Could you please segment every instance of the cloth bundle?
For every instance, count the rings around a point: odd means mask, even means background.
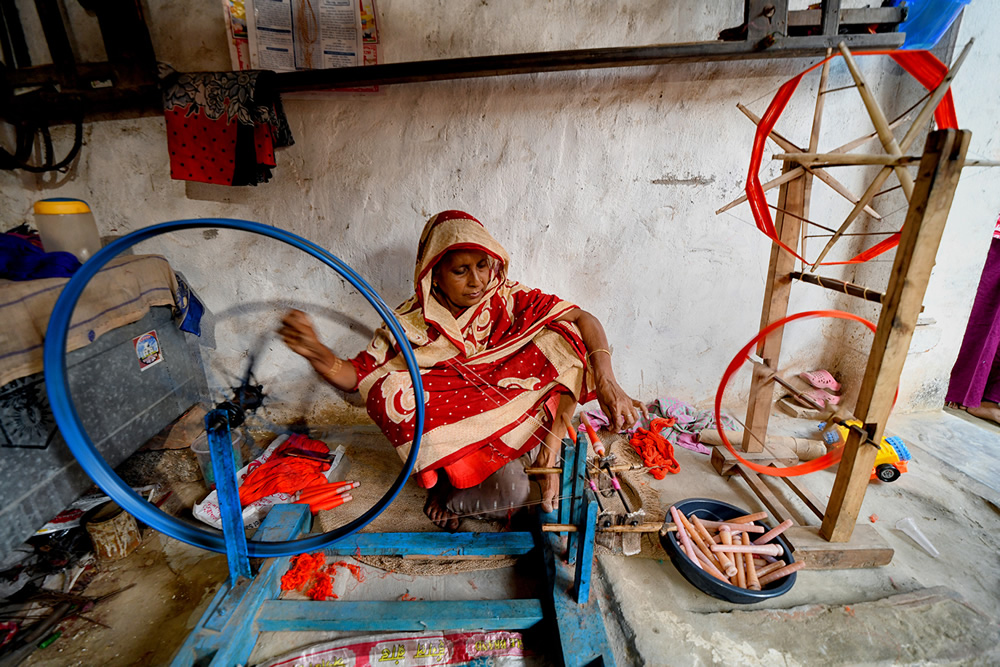
[[[179,73],[162,64],[160,72],[172,179],[227,185],[255,185],[271,180],[271,168],[276,166],[274,150],[294,143],[274,82],[274,73],[269,71]]]
[[[0,235],[0,278],[19,281],[58,277],[71,277],[80,266],[78,259],[69,252],[44,252],[36,234],[21,233],[18,229]]]
[[[650,429],[664,437],[673,446],[680,446],[699,453],[709,454],[710,450],[700,443],[698,437],[701,431],[716,428],[713,410],[699,410],[693,406],[675,398],[666,397],[658,399],[647,406],[650,417],[661,417],[676,420],[667,428],[663,422],[660,429]],[[600,409],[584,412],[595,428],[609,428],[610,422]],[[723,415],[723,429],[733,430],[736,425],[734,420],[727,415]],[[637,422],[635,426],[624,431],[630,436],[642,425]],[[582,432],[584,428],[582,423],[578,429]]]

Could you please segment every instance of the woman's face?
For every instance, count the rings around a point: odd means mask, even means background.
[[[492,261],[487,253],[477,250],[457,250],[446,253],[434,268],[434,279],[438,287],[450,303],[444,305],[453,305],[462,309],[476,305],[482,300],[492,275]]]

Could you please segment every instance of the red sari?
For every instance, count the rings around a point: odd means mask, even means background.
[[[423,230],[418,248],[415,275],[416,294],[395,310],[419,364],[425,395],[425,426],[415,470],[420,486],[433,487],[442,469],[456,489],[476,486],[499,468],[540,444],[552,426],[552,406],[563,393],[570,393],[578,401],[589,400],[591,393],[585,366],[586,350],[575,324],[555,321],[577,306],[507,279],[508,255],[477,219],[461,211],[445,211],[431,218]],[[414,438],[415,396],[405,362],[386,327],[380,327],[367,349],[352,360],[359,377],[358,388],[366,402],[368,412],[405,461]],[[455,316],[432,295],[432,269],[446,252],[461,249],[484,250],[494,261],[493,275],[481,302]]]

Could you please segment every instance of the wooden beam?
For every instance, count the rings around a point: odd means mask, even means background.
[[[790,273],[794,270],[795,257],[776,244],[772,244],[768,274],[763,302],[760,329],[786,316],[791,285]],[[755,366],[749,396],[742,450],[746,452],[761,452],[766,438],[769,418],[773,400],[773,388],[767,377],[767,372]],[[780,186],[778,202],[779,211],[775,217],[775,226],[779,239],[789,247],[794,248],[798,244],[801,222],[796,216],[801,216],[805,202],[805,180],[800,178]],[[768,367],[777,368],[784,329],[779,328],[761,341],[757,348],[757,353]],[[784,170],[794,168],[787,163]],[[785,215],[785,210],[793,215]]]
[[[784,506],[782,502],[766,484],[765,485],[757,473],[742,465],[737,465],[737,471],[744,479],[761,502],[768,510],[775,524],[780,523],[791,518],[787,510]]]
[[[805,563],[805,569],[847,569],[881,567],[890,563],[894,554],[893,549],[872,525],[859,525],[849,542],[832,544],[824,539],[816,526],[791,526],[782,535],[792,546],[795,558]]]
[[[789,466],[798,464],[800,460],[792,449],[777,443],[769,437],[766,448],[759,452],[744,452],[740,455],[745,460],[762,465],[776,463]],[[725,447],[717,446],[712,449],[710,461],[714,469],[722,476],[730,476],[738,473],[736,468],[740,463]]]
[[[892,405],[899,380],[961,172],[971,135],[968,131],[938,130],[928,136],[924,155],[896,254],[886,296],[854,413],[865,425],[873,441],[880,442]],[[860,435],[852,429],[845,446],[820,533],[831,542],[845,542],[850,539],[858,516],[877,451],[874,447],[862,443]]]
[[[841,20],[841,15],[840,10],[841,0],[823,0],[821,7],[822,16],[821,23],[821,34],[829,36],[838,34]]]
[[[629,47],[615,47],[445,59],[278,73],[274,78],[276,89],[280,92],[301,91],[372,85],[387,85],[533,73],[683,63],[776,58],[802,58],[821,57],[827,49],[843,42],[854,49],[891,49],[899,47],[905,38],[903,33],[878,33],[828,36],[776,37],[774,44],[766,48],[757,48],[747,41],[713,41]]]

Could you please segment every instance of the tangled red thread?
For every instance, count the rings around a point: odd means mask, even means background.
[[[672,428],[676,423],[676,418],[659,418],[651,420],[649,429],[638,428],[630,440],[630,444],[642,458],[645,465],[650,468],[649,473],[657,479],[664,479],[667,473],[676,474],[680,469],[679,464],[674,457],[673,446],[660,432],[663,428]]]

